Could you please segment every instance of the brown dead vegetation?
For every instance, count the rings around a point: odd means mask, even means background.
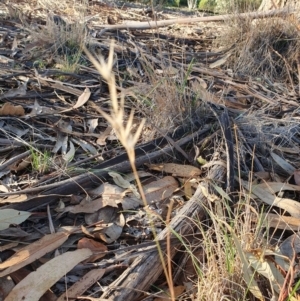
[[[289,16],[285,18],[275,18],[263,20],[241,20],[238,18],[231,23],[227,32],[229,39],[224,39],[221,43],[226,45],[226,49],[232,47],[232,54],[228,62],[228,67],[233,69],[233,72],[239,76],[247,76],[253,78],[258,78],[263,82],[279,82],[286,81],[291,88],[298,85],[299,77],[298,69],[299,63],[299,39],[300,33],[298,20],[293,16]]]
[[[181,22],[174,21],[169,9],[163,13],[137,8],[86,1],[10,1],[0,6],[0,11],[5,17],[0,22],[1,45],[0,96],[0,182],[1,198],[0,219],[1,261],[0,265],[1,289],[6,300],[58,300],[87,298],[91,300],[176,300],[271,300],[298,300],[297,266],[299,247],[297,230],[300,224],[299,187],[300,153],[299,102],[299,25],[294,15],[278,12],[267,12],[261,20],[254,20],[255,14],[238,16],[201,16],[202,23],[184,22],[186,16],[175,13]],[[159,28],[140,30],[137,21],[159,25],[170,24]],[[109,17],[114,18],[113,28],[107,24]],[[131,170],[138,174],[138,179],[133,177]],[[128,21],[136,22],[128,29]]]

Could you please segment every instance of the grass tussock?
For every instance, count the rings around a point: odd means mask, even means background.
[[[133,94],[132,95],[134,99],[133,104],[139,112],[146,117],[149,123],[160,129],[160,135],[182,125],[189,127],[193,124],[192,118],[195,118],[195,113],[200,103],[196,101],[197,97],[195,92],[189,87],[188,78],[190,74],[190,71],[183,68],[172,66],[171,58],[167,57],[156,64],[149,62],[145,56],[143,68],[145,71],[144,78],[147,79],[145,83],[136,83],[134,87],[132,87]],[[189,69],[193,66],[191,64]]]
[[[76,56],[82,49],[82,47],[86,41],[86,36],[87,38],[85,27],[83,23],[73,23],[69,24],[59,17],[52,14],[47,15],[46,26],[41,26],[36,32],[32,31],[31,34],[33,39],[38,46],[48,46],[48,48],[44,48],[49,52],[49,51],[53,54],[57,55]]]
[[[238,17],[233,19],[226,34],[222,35],[219,41],[220,45],[228,48],[232,48],[232,54],[227,63],[227,67],[233,70],[234,74],[238,76],[248,76],[265,81],[285,81],[291,84],[298,83],[298,75],[295,71],[299,62],[299,40],[300,35],[299,24],[294,16],[282,18],[268,18],[260,20],[250,20],[252,19],[240,20]]]
[[[258,228],[251,224],[251,212],[244,209],[250,206],[248,201],[242,200],[236,205],[233,216],[229,217],[231,209],[227,206],[224,206],[227,200],[216,200],[214,204],[206,210],[212,222],[209,227],[198,224],[198,228],[203,237],[202,245],[205,256],[205,260],[198,263],[199,267],[197,270],[199,271],[197,286],[197,300],[254,300],[250,292],[252,288],[250,284],[245,281],[245,276],[243,272],[243,260],[244,250],[251,250],[253,246],[257,247],[260,243]],[[248,266],[250,278],[256,279],[255,272]]]
[[[210,229],[212,230],[205,233],[204,238],[204,243],[206,255],[206,261],[202,266],[202,271],[197,283],[197,290],[198,300],[225,300],[223,299],[232,300],[244,300],[246,290],[241,271],[241,262],[235,258],[234,249],[229,245],[230,241],[229,236],[220,237],[221,233],[225,234],[224,231],[217,233],[216,230]]]
[[[35,67],[43,67],[43,65],[53,65],[64,72],[68,72],[73,73],[78,71],[78,65],[83,62],[82,52],[83,46],[88,43],[88,35],[87,28],[83,20],[87,14],[88,4],[86,0],[76,1],[72,4],[65,0],[61,1],[50,1],[39,0],[37,3],[37,7],[43,12],[41,18],[45,21],[41,24],[31,23],[31,24],[24,22],[24,26],[30,33],[29,42],[24,52],[27,56],[36,59],[39,63],[41,56],[44,61],[42,65],[40,63]]]
[[[86,13],[86,10],[88,6],[88,0],[78,0],[74,1],[70,0],[37,0],[37,7],[46,11],[51,11],[57,13],[55,14],[64,15],[70,17],[74,20],[72,21],[78,20],[82,15]]]

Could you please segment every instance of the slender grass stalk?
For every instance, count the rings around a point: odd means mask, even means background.
[[[120,102],[118,101],[115,78],[112,70],[113,66],[114,44],[112,41],[107,62],[105,62],[103,57],[99,57],[99,62],[93,57],[86,47],[83,48],[87,56],[107,83],[108,84],[111,103],[111,110],[109,114],[100,109],[98,110],[102,115],[111,125],[115,131],[119,140],[124,147],[128,155],[131,167],[135,177],[141,198],[145,207],[148,206],[143,189],[135,164],[135,153],[134,148],[140,136],[146,120],[142,119],[139,126],[134,134],[130,133],[133,125],[134,111],[132,109],[126,123],[124,121],[125,116],[124,107],[124,97],[121,97]],[[162,250],[156,238],[157,236],[154,225],[151,221],[151,226],[154,237],[161,262],[162,262],[163,269],[171,294],[173,300],[175,300],[172,280],[172,276],[168,270],[167,267]]]

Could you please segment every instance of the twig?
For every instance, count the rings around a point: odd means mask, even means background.
[[[232,19],[234,15],[226,14],[228,15],[212,16],[201,17],[189,18],[181,18],[168,20],[141,22],[132,21],[126,22],[122,24],[110,25],[103,25],[95,26],[96,29],[103,29],[100,34],[102,34],[106,31],[111,30],[126,29],[130,29],[134,30],[137,29],[141,30],[158,28],[176,24],[181,24],[201,22],[211,22],[224,21]],[[280,16],[292,13],[286,9],[281,9],[279,10],[273,10],[265,12],[258,12],[244,13],[237,15],[241,19],[257,19],[269,17]]]

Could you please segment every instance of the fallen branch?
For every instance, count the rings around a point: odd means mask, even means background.
[[[293,13],[287,9],[281,9],[279,10],[273,10],[265,12],[258,12],[244,13],[236,15],[229,14],[225,15],[215,16],[197,17],[193,18],[182,18],[167,20],[143,22],[131,21],[126,22],[121,24],[111,25],[104,24],[104,25],[95,26],[94,28],[99,29],[103,29],[102,33],[108,30],[126,29],[130,29],[134,30],[138,29],[141,30],[157,28],[177,24],[181,24],[201,22],[211,22],[224,21],[232,19],[236,17],[243,19],[259,19],[269,17],[280,16],[285,15]]]

